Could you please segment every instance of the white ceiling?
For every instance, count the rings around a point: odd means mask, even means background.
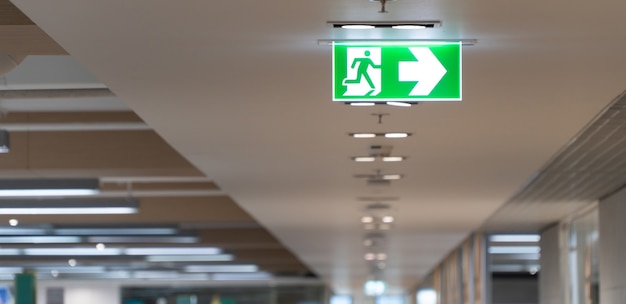
[[[626,76],[625,1],[574,1],[400,0],[387,3],[388,14],[378,14],[378,4],[366,0],[266,1],[156,1],[16,0],[12,1],[171,144],[278,237],[289,248],[340,293],[362,284],[368,273],[361,242],[364,232],[358,223],[365,203],[358,197],[387,196],[399,198],[391,203],[398,222],[389,234],[389,264],[384,276],[395,289],[412,286],[471,230],[476,229],[611,100],[624,90]],[[463,48],[463,102],[427,103],[409,109],[388,107],[357,108],[331,102],[331,48],[317,43],[318,39],[477,39],[477,44]],[[334,29],[325,23],[330,20],[348,21],[441,20],[441,28],[413,31],[374,30],[358,31]],[[370,144],[394,144],[394,153],[411,157],[405,163],[378,165],[353,163],[348,157],[365,154]],[[369,187],[353,174],[374,172],[378,167],[386,172],[404,174],[406,178],[387,187]],[[350,139],[346,133],[358,131],[412,131],[410,138],[394,140]],[[371,113],[389,113],[380,125]]]

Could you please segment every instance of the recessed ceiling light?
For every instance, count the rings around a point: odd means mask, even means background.
[[[93,247],[89,247],[87,248],[27,248],[23,249],[23,254],[29,256],[62,256],[66,255],[77,256],[108,256],[119,255],[123,252],[118,248],[106,248],[102,250],[99,250]]]
[[[490,246],[488,252],[491,254],[525,254],[540,253],[540,247],[538,246]]]
[[[418,24],[403,24],[399,25],[396,25],[390,26],[394,29],[423,29],[428,28],[424,25]]]
[[[373,138],[377,136],[377,134],[373,133],[354,133],[350,135],[355,138]]]
[[[355,29],[359,30],[366,29],[372,29],[376,27],[374,25],[362,24],[345,24],[340,26],[342,27],[340,28],[347,29]]]
[[[42,235],[40,236],[0,236],[0,243],[15,244],[51,244],[74,243],[80,243],[82,238],[75,236],[50,236]]]
[[[10,219],[9,221],[9,225],[14,227],[18,225],[19,223],[20,222],[16,219]]]
[[[88,198],[58,199],[45,199],[47,200],[33,199],[6,200],[0,201],[0,214],[32,214],[36,215],[43,214],[130,214],[138,212],[138,201],[130,198]]]
[[[402,156],[387,156],[382,158],[382,160],[385,162],[399,162],[404,160],[406,158]]]
[[[372,261],[372,260],[376,259],[376,254],[372,253],[366,253],[364,257],[366,261]]]
[[[386,133],[385,132],[384,137],[389,138],[404,138],[409,136],[409,134],[407,133]]]
[[[0,196],[13,197],[19,197],[30,196],[34,197],[49,196],[79,196],[94,195],[99,192],[99,179],[2,179],[0,183]]]
[[[370,216],[365,216],[361,218],[361,222],[364,223],[372,223],[374,220],[374,218]]]
[[[392,216],[384,216],[382,219],[383,222],[386,223],[390,223],[394,222],[394,217]]]
[[[363,156],[359,157],[353,157],[353,160],[357,162],[373,162],[377,159],[375,157],[371,156]]]
[[[384,253],[379,253],[376,255],[376,259],[379,260],[385,260],[387,259],[387,255]]]
[[[386,289],[386,285],[384,281],[376,280],[369,280],[365,283],[364,287],[364,291],[366,295],[371,296],[378,296],[383,294],[384,293]]]
[[[398,174],[386,174],[382,175],[382,177],[384,180],[398,180],[402,178],[402,175]]]
[[[146,260],[150,262],[202,262],[225,261],[230,261],[235,260],[233,256],[229,254],[214,254],[212,255],[159,255],[147,256]]]
[[[68,261],[68,265],[72,267],[75,267],[77,265],[77,261],[74,259],[69,259]]]
[[[215,254],[220,254],[221,252],[220,248],[210,247],[147,247],[143,248],[128,248],[124,251],[126,255],[200,255],[204,254],[208,255]]]
[[[96,245],[96,249],[100,251],[104,250],[106,248],[105,244],[101,243],[99,243]]]
[[[354,138],[372,138],[376,137],[395,138],[403,138],[407,137],[411,135],[411,133],[401,132],[393,132],[389,133],[349,133],[350,136]]]
[[[424,29],[433,28],[441,26],[441,21],[397,21],[393,22],[381,21],[329,21],[328,24],[331,24],[334,28],[353,29],[366,29],[381,28],[404,29],[412,29],[417,30]]]
[[[215,272],[219,273],[240,272],[257,272],[259,268],[255,265],[247,264],[249,265],[190,265],[185,267],[185,272]]]
[[[539,242],[541,238],[539,235],[535,234],[499,234],[497,235],[491,235],[489,239],[490,239],[491,242]]]

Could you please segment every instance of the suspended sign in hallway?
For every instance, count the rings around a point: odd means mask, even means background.
[[[401,42],[333,42],[333,100],[346,102],[357,101],[457,101],[461,100],[461,51],[462,47],[461,42],[418,42],[405,41]]]

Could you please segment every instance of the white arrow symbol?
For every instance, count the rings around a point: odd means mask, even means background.
[[[417,83],[409,94],[411,96],[422,96],[429,95],[442,78],[446,73],[448,72],[428,47],[410,47],[409,49],[417,60],[418,61],[399,61],[399,81],[406,82],[413,82],[417,81]]]

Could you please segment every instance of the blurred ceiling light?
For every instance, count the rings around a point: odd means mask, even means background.
[[[6,200],[0,200],[0,214],[26,214],[30,215],[51,214],[130,214],[138,212],[138,200],[131,198],[84,198],[60,199],[57,198],[53,199],[28,199]]]
[[[394,217],[392,216],[384,216],[382,219],[383,222],[386,223],[390,223],[394,222]]]
[[[94,195],[99,193],[99,180],[94,178],[84,179],[59,179],[45,178],[43,179],[0,179],[0,196],[7,197],[21,197],[28,196],[32,197],[51,196],[79,196]]]
[[[221,249],[214,247],[145,247],[143,248],[140,247],[136,248],[129,248],[125,249],[125,254],[128,255],[205,255],[220,254],[222,253]]]
[[[233,261],[234,257],[230,254],[214,254],[210,255],[159,255],[147,256],[146,260],[150,262],[202,262],[225,261]]]
[[[0,243],[9,244],[50,244],[73,243],[81,243],[81,237],[71,236],[45,236],[41,235],[39,236],[0,236]]]
[[[258,266],[249,264],[245,265],[241,265],[189,265],[185,267],[185,272],[195,272],[218,273],[241,272],[258,272]]]
[[[495,235],[491,235],[488,239],[492,242],[539,242],[541,238],[539,235],[535,234],[499,234]]]
[[[105,235],[109,236],[116,235],[171,235],[175,234],[179,231],[174,228],[163,228],[159,227],[151,228],[112,228],[114,227],[106,228],[91,228],[87,227],[83,228],[72,228],[64,227],[54,229],[53,234],[60,235],[87,235],[91,236],[98,235]]]

